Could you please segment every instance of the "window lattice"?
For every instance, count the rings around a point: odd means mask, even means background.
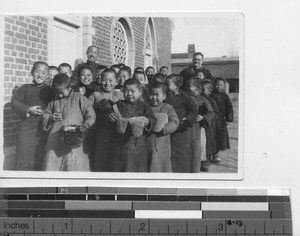
[[[118,21],[115,26],[114,28],[113,37],[113,46],[114,50],[113,54],[114,58],[114,62],[115,64],[122,63],[126,64],[127,54],[128,54],[127,51],[128,47],[127,42],[126,32],[122,24]]]
[[[145,49],[151,51],[152,51],[152,45],[151,34],[149,24],[147,24],[146,32],[145,45]]]

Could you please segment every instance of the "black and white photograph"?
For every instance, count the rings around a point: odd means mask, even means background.
[[[95,178],[230,179],[243,179],[243,151],[244,45],[244,15],[236,12],[223,12],[207,13],[201,12],[188,14],[172,13],[148,13],[105,14],[101,13],[59,14],[1,15],[0,28],[2,36],[0,43],[3,60],[2,66],[3,153],[0,163],[2,177],[20,177],[24,176],[58,178],[68,177]]]

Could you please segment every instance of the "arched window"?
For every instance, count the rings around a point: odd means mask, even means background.
[[[112,50],[113,62],[114,64],[123,63],[127,65],[131,66],[133,58],[133,48],[132,35],[130,27],[126,19],[124,18],[119,18],[115,23],[113,26],[112,41]]]
[[[156,67],[157,63],[156,48],[156,43],[154,27],[153,23],[151,18],[149,18],[146,23],[145,33],[144,48],[144,65],[145,67],[152,66]]]

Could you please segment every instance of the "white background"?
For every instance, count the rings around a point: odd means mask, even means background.
[[[0,12],[21,14],[31,12],[39,13],[72,12],[99,12],[105,11],[109,12],[124,11],[162,12],[187,11],[230,11],[243,12],[245,16],[245,84],[244,125],[244,181],[147,181],[143,180],[134,182],[122,181],[78,180],[74,181],[70,180],[31,180],[27,181],[23,179],[11,180],[0,180],[1,186],[30,185],[76,185],[96,185],[109,186],[113,185],[144,186],[200,187],[205,188],[211,187],[218,188],[255,188],[288,187],[292,190],[292,210],[294,225],[294,235],[300,235],[300,168],[299,164],[300,154],[300,91],[300,45],[300,4],[296,1],[267,0],[253,1],[228,1],[224,0],[216,1],[164,1],[160,0],[140,1],[73,1],[52,0],[47,2],[39,0],[33,1],[26,1],[0,0]]]

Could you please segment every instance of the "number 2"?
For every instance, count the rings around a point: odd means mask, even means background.
[[[145,223],[141,223],[140,226],[140,230],[145,230]]]

